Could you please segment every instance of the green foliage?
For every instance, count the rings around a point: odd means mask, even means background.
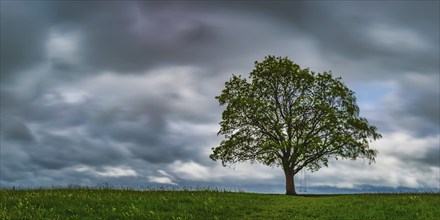
[[[213,148],[213,152],[209,157],[214,160],[221,160],[224,165],[247,161],[261,163],[271,166],[282,166],[284,170],[295,174],[305,167],[313,171],[318,170],[322,165],[326,166],[330,157],[355,159],[361,157],[366,158],[373,163],[378,151],[369,148],[369,143],[381,137],[376,127],[369,125],[367,119],[359,116],[359,109],[356,103],[356,98],[353,91],[346,87],[340,78],[335,78],[330,72],[316,73],[312,72],[308,69],[304,69],[287,58],[268,56],[261,62],[255,62],[255,68],[250,74],[249,79],[235,75],[225,84],[225,88],[220,95],[216,97],[220,105],[226,107],[222,115],[221,127],[218,133],[225,138],[218,147]]]
[[[155,219],[436,219],[440,214],[440,196],[436,194],[376,194],[354,195],[303,196],[295,197],[280,195],[225,192],[208,190],[200,191],[147,191],[96,189],[53,189],[49,190],[0,190],[0,219]]]

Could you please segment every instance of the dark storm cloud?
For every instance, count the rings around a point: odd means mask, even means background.
[[[221,42],[219,38],[219,32],[199,15],[194,15],[192,11],[183,11],[176,7],[166,7],[162,4],[154,2],[149,3],[141,2],[124,2],[112,1],[110,2],[62,2],[51,2],[47,3],[50,16],[50,25],[54,31],[64,32],[69,31],[78,32],[81,39],[81,44],[78,49],[81,53],[82,66],[71,65],[60,62],[53,62],[54,67],[62,70],[74,69],[75,73],[82,72],[89,73],[97,70],[102,71],[109,70],[117,72],[125,72],[136,73],[157,66],[161,66],[169,64],[183,64],[206,61],[207,56],[217,56],[212,49],[217,47],[217,52],[221,51]]]
[[[150,121],[141,118],[135,121],[119,119],[103,124],[95,124],[91,123],[88,127],[88,132],[95,137],[100,138],[110,138],[111,142],[122,143],[126,143],[126,147],[132,154],[134,158],[139,158],[154,163],[168,163],[172,162],[177,158],[189,158],[196,152],[185,152],[184,146],[176,146],[176,144],[171,142],[166,126],[165,122],[157,122],[157,118]]]
[[[376,72],[369,68],[362,68],[363,70],[354,71],[350,74],[359,73],[365,75],[367,70],[370,76],[383,77],[380,75],[399,74],[395,71],[416,71],[426,73],[438,72],[439,49],[440,45],[438,40],[440,36],[438,26],[438,2],[425,2],[421,3],[414,1],[399,2],[399,5],[394,2],[363,1],[359,2],[354,1],[308,2],[288,2],[276,4],[262,3],[250,4],[250,6],[263,13],[279,19],[288,26],[295,27],[307,33],[309,37],[317,42],[320,50],[330,62],[338,62],[342,59],[347,59],[352,62],[364,63],[365,67],[372,62],[381,67],[381,72]],[[338,68],[333,64],[332,70],[337,69],[343,71],[344,67]],[[418,45],[423,43],[426,47],[413,49]]]
[[[1,178],[2,184],[49,185],[53,182],[64,184],[94,184],[106,181],[123,184],[145,184],[149,181],[185,184],[216,183],[249,185],[259,179],[282,178],[278,175],[255,174],[255,178],[245,174],[225,176],[207,156],[208,149],[219,142],[216,133],[221,112],[214,98],[232,73],[247,74],[252,68],[252,62],[270,54],[286,56],[315,71],[331,70],[352,82],[387,80],[398,85],[392,100],[396,105],[384,108],[389,117],[382,121],[383,130],[392,132],[411,131],[420,138],[438,133],[438,84],[432,82],[438,72],[439,48],[438,2],[308,2],[304,1],[286,2],[224,2],[76,1],[15,2],[1,1],[1,16]],[[419,166],[435,164],[435,152],[414,159]],[[211,182],[201,177],[213,170],[217,172]],[[398,155],[404,159],[408,155]]]
[[[404,132],[409,133],[416,138],[421,138],[433,136],[438,136],[440,129],[440,104],[438,100],[440,96],[439,79],[437,74],[415,74],[413,75],[404,75],[400,77],[397,86],[391,86],[391,91],[381,91],[377,88],[372,87],[371,90],[377,90],[374,92],[366,90],[363,91],[371,94],[378,92],[379,96],[371,95],[377,99],[369,99],[371,100],[367,109],[363,108],[361,100],[361,115],[370,116],[369,121],[378,127],[380,131],[385,133],[400,132]],[[364,110],[367,112],[375,112],[371,115],[365,114]]]
[[[222,63],[221,58],[230,56],[237,57],[257,51],[258,47],[264,50],[267,39],[255,41],[261,36],[270,36],[263,30],[255,33],[247,32],[247,27],[235,30],[234,25],[218,22],[218,16],[238,13],[242,15],[236,25],[245,20],[242,25],[251,25],[250,30],[265,26],[267,22],[275,21],[284,26],[285,33],[304,35],[316,42],[321,53],[331,62],[338,62],[342,59],[348,59],[368,67],[372,62],[381,67],[379,72],[373,68],[369,73],[377,76],[386,75],[391,71],[412,70],[433,72],[437,71],[439,36],[436,20],[438,14],[434,3],[424,3],[406,2],[396,5],[391,2],[382,3],[370,2],[281,2],[274,4],[266,2],[214,3],[196,3],[192,2],[174,3],[142,2],[76,2],[49,2],[45,8],[37,7],[33,13],[47,14],[43,31],[47,35],[47,26],[59,31],[78,31],[82,45],[78,45],[82,61],[81,65],[71,66],[76,74],[82,72],[89,73],[98,70],[113,70],[117,72],[138,72],[153,66],[171,64],[214,64],[213,60]],[[413,31],[429,47],[414,51],[410,51],[404,37],[412,37]],[[376,40],[394,36],[397,39],[387,39],[388,46]],[[12,33],[12,24],[4,27],[4,33]],[[41,25],[33,25],[29,21],[29,25],[17,30],[24,30]],[[386,36],[390,32],[402,30],[401,34]],[[343,70],[345,69],[331,64],[330,69]],[[70,68],[55,62],[54,67]],[[364,74],[361,70],[349,74]],[[19,37],[27,35],[18,33]]]
[[[13,140],[27,142],[31,142],[35,139],[34,138],[29,129],[20,119],[16,118],[1,118],[1,125],[0,129],[2,137],[6,140]]]
[[[1,70],[2,86],[14,76],[27,69],[44,61],[46,57],[45,50],[45,41],[48,35],[48,30],[47,19],[44,13],[40,13],[44,8],[44,6],[36,2],[25,2],[1,1],[1,16],[0,25],[1,29],[0,33],[1,45]]]
[[[439,160],[440,156],[440,152],[437,145],[436,147],[435,145],[427,151],[419,162],[420,162],[431,167],[438,167],[440,164]]]
[[[410,132],[421,137],[425,136],[438,135],[440,131],[440,104],[439,99],[440,95],[439,78],[439,74],[433,74],[429,75],[423,74],[414,74],[401,77],[399,88],[393,99],[388,100],[387,104],[392,107],[390,108],[393,124],[399,128]]]
[[[32,163],[35,163],[39,165],[43,168],[52,169],[58,169],[75,165],[100,165],[105,164],[109,165],[118,164],[128,158],[127,152],[122,151],[116,144],[103,139],[96,139],[88,138],[83,135],[75,135],[72,131],[67,135],[47,134],[43,133],[38,136],[40,140],[38,144],[33,146],[26,146],[25,152],[28,152]]]

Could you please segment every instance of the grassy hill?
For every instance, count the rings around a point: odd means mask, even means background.
[[[158,190],[144,191],[101,189],[43,189],[39,190],[0,190],[0,219],[436,219],[440,214],[440,194],[372,194],[338,195],[291,196],[205,190],[201,191],[164,191]]]

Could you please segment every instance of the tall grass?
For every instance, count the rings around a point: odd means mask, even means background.
[[[149,190],[145,191],[77,188],[79,189],[50,189],[28,190],[0,190],[0,219],[317,219],[436,219],[440,214],[440,194],[375,194],[303,196],[292,197],[292,196],[219,191],[215,190],[181,190],[177,191],[165,190]]]

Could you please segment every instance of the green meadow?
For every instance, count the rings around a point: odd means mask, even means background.
[[[440,214],[440,195],[435,193],[417,194],[369,194],[293,196],[209,190],[183,190],[179,191],[155,190],[142,191],[130,190],[98,189],[49,189],[27,190],[10,190],[2,189],[0,193],[0,219],[437,219]]]

